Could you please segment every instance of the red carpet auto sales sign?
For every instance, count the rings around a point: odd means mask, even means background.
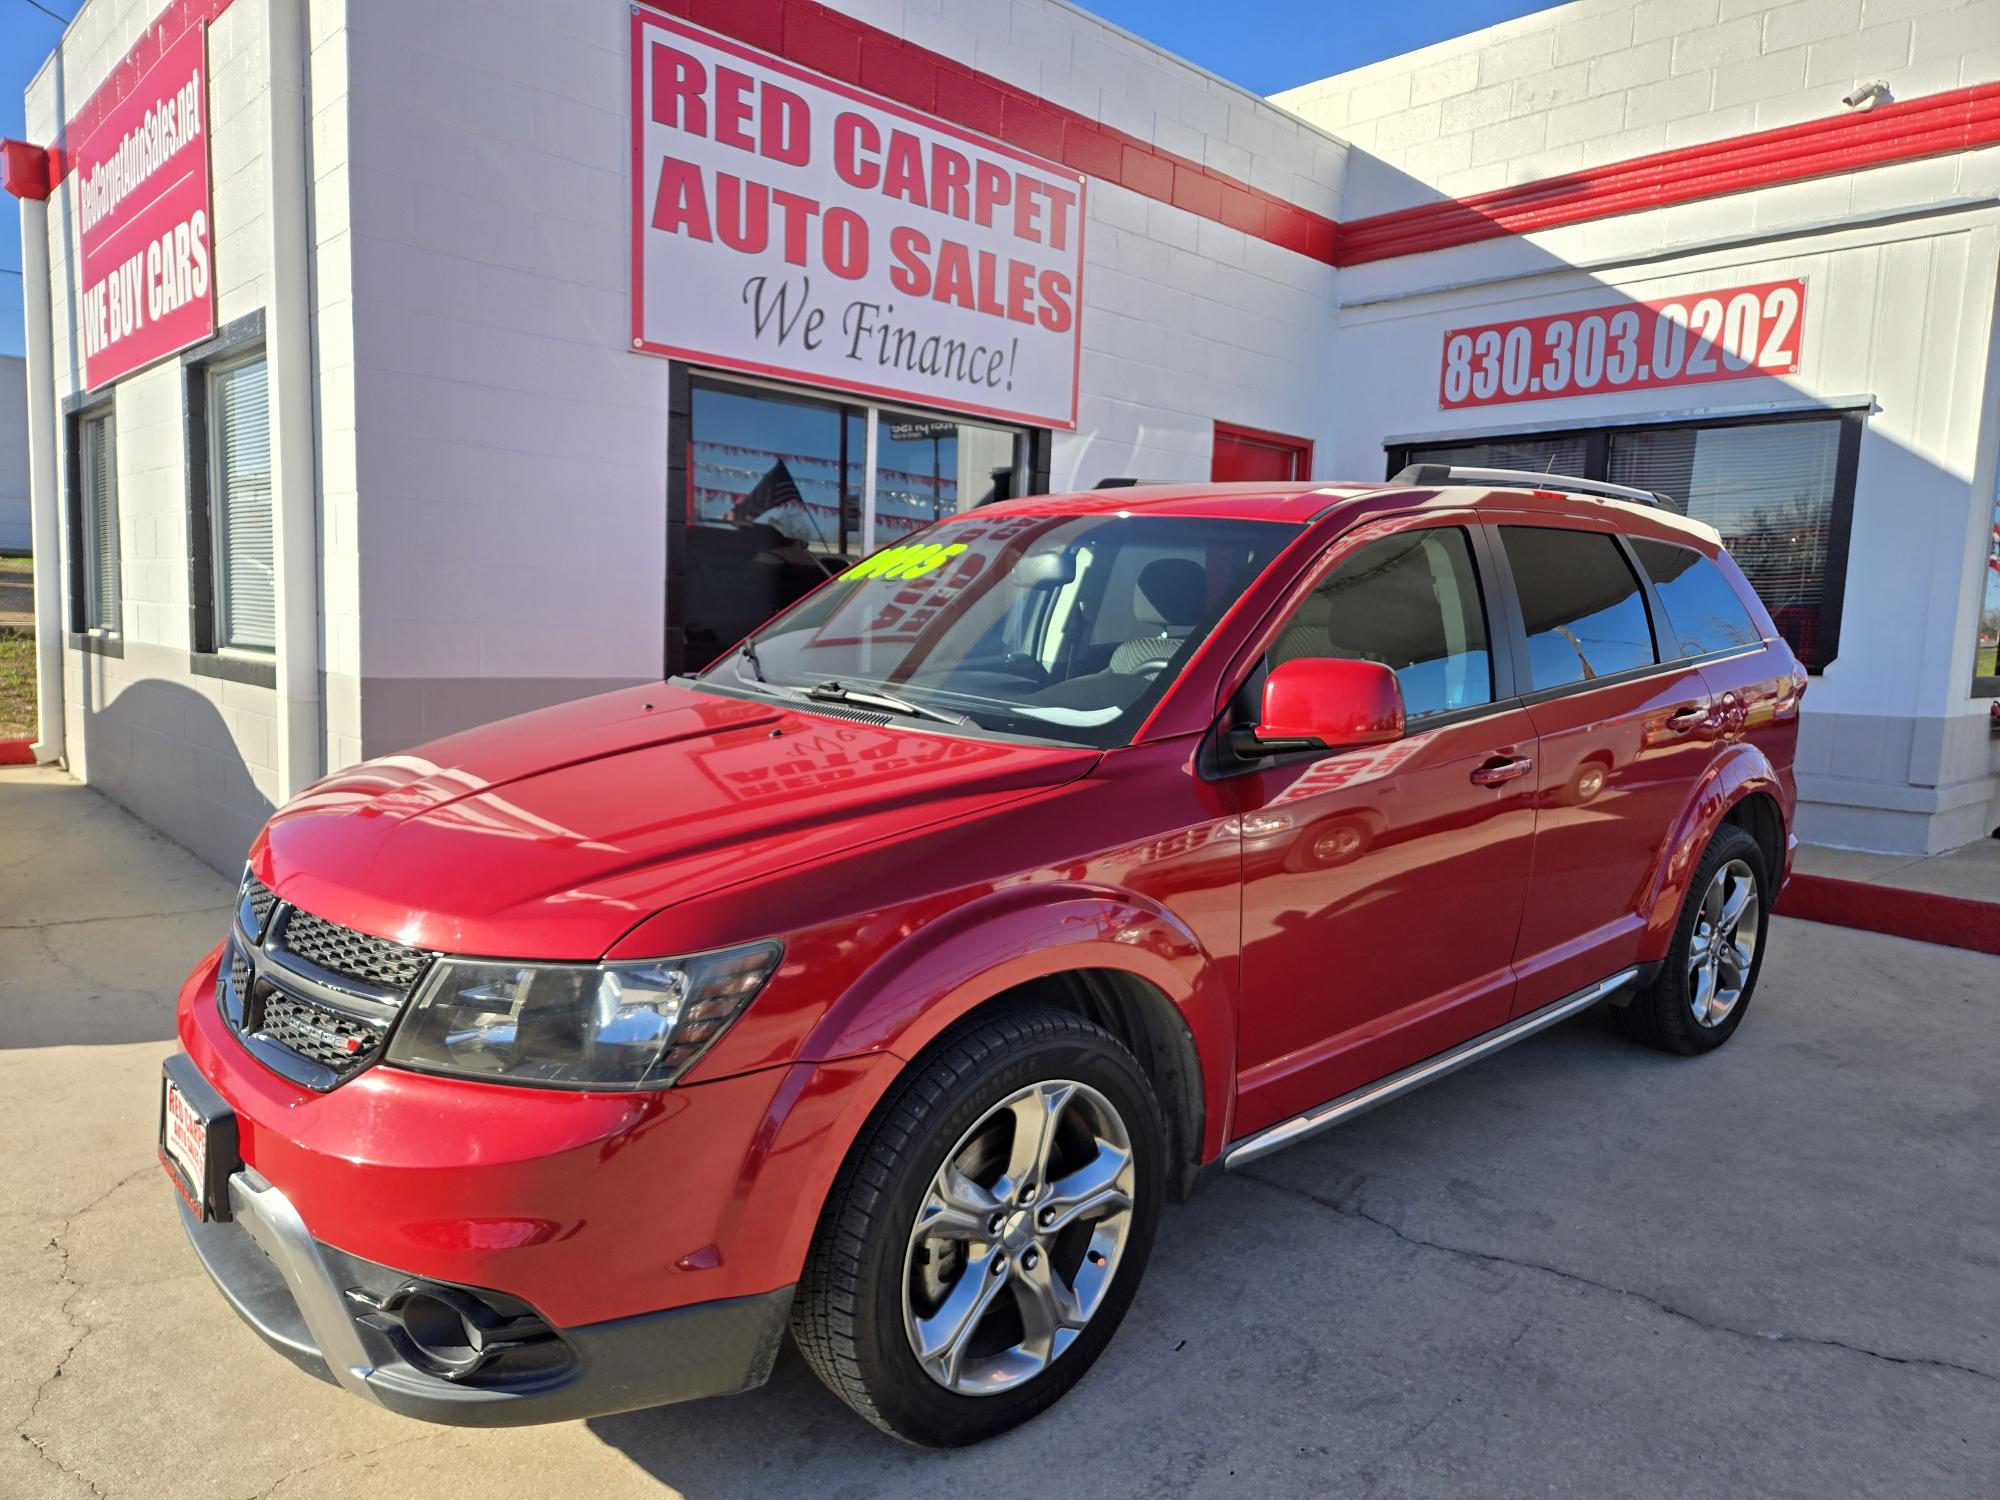
[[[86,386],[92,390],[148,363],[211,336],[214,330],[204,25],[196,26],[171,45],[130,91],[65,148],[79,242],[79,300]]]
[[[1078,174],[668,18],[647,13],[633,16],[633,346],[650,352],[987,416],[1061,427],[1075,426],[1085,186]]]

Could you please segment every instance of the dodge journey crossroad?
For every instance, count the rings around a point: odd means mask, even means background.
[[[1099,1357],[1137,1293],[1163,1206],[1225,1169],[1303,1139],[1602,1001],[1640,1042],[1683,1055],[1720,1047],[1744,1020],[1793,848],[1793,754],[1806,676],[1714,531],[1637,492],[1547,477],[1418,468],[1385,485],[1152,486],[1006,501],[945,520],[846,569],[700,673],[534,712],[330,775],[276,813],[251,847],[230,931],[185,982],[161,1093],[159,1147],[192,1245],[234,1310],[293,1363],[385,1408],[442,1423],[509,1424],[572,1418],[743,1390],[764,1381],[787,1330],[819,1377],[866,1420],[911,1442],[956,1446],[1006,1430],[1056,1401]]]

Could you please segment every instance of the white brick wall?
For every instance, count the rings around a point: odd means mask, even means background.
[[[239,860],[277,792],[274,691],[197,674],[190,670],[189,548],[182,366],[171,358],[118,381],[114,395],[122,584],[122,656],[65,653],[66,753],[72,768],[217,865],[226,869]],[[262,6],[242,3],[225,11],[208,27],[209,145],[214,233],[213,279],[218,327],[265,306],[268,64]],[[26,91],[26,137],[50,142],[156,18],[159,0],[90,0]],[[73,324],[75,224],[70,189],[64,185],[49,200],[51,274],[55,293],[53,353],[58,403],[82,389],[81,359]],[[315,37],[337,36],[345,0],[308,0]],[[321,287],[345,285],[339,256],[328,257],[334,273]],[[334,214],[340,194],[320,194],[322,213]],[[338,451],[338,426],[327,433]]]
[[[1275,101],[1357,147],[1339,217],[1350,220],[1446,197],[1460,197],[1619,159],[1842,113],[1841,98],[1857,84],[1881,78],[1901,100],[2000,78],[2000,0],[1802,0],[1778,5],[1742,0],[1578,0],[1279,94]]]

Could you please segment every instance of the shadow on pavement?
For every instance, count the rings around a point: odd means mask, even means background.
[[[86,786],[49,767],[0,770],[0,1048],[119,1044],[170,1039],[174,1033],[173,999],[193,964],[225,933],[233,886],[187,850],[150,829]]]

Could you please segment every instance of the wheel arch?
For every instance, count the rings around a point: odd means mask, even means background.
[[[1759,843],[1772,887],[1766,900],[1775,900],[1777,883],[1782,879],[1788,830],[1784,813],[1784,787],[1769,759],[1754,746],[1738,743],[1716,759],[1696,787],[1662,849],[1650,882],[1646,940],[1639,955],[1650,962],[1665,956],[1691,877],[1705,848],[1725,822],[1742,827]]]
[[[912,1066],[952,1031],[996,1006],[1028,999],[1053,1004],[1101,1025],[1132,1051],[1154,1084],[1169,1130],[1171,1181],[1184,1194],[1199,1167],[1221,1149],[1233,1100],[1235,1037],[1229,975],[1181,918],[1143,895],[1108,887],[1066,882],[998,892],[912,934],[869,969],[823,1016],[806,1042],[806,1058],[831,1058],[882,1050]]]

